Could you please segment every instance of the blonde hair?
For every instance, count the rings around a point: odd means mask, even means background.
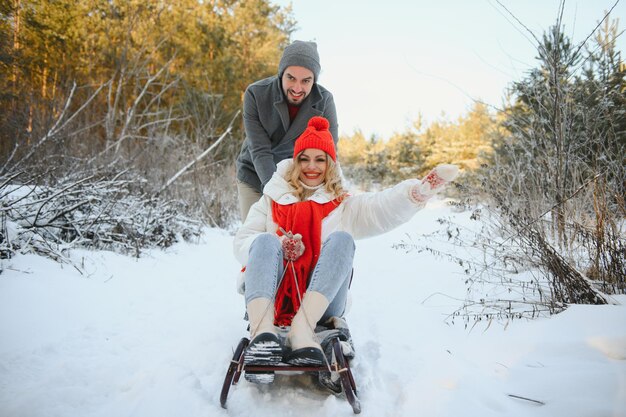
[[[324,189],[341,202],[347,196],[347,191],[344,189],[337,165],[333,159],[326,153],[327,165],[324,175]],[[294,189],[294,194],[301,202],[312,195],[314,191],[304,188],[300,181],[301,170],[298,161],[299,156],[304,152],[304,150],[294,157],[293,163],[287,172],[287,181]]]

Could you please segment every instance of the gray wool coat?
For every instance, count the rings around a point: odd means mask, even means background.
[[[322,116],[328,119],[330,125],[329,129],[336,145],[338,140],[338,127],[336,110],[332,94],[318,83],[314,84],[309,95],[302,104],[294,121],[290,122],[287,103],[282,90],[279,76],[272,76],[249,85],[244,95],[243,114],[245,137],[240,153],[236,161],[237,178],[254,188],[260,193],[275,171],[277,163],[288,158],[292,158],[295,140],[300,136],[305,129],[310,118],[314,116]]]

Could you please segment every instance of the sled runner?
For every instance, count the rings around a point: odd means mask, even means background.
[[[247,337],[242,338],[236,348],[226,373],[220,397],[221,406],[225,408],[230,387],[237,384],[241,376],[249,373],[253,375],[279,372],[283,374],[295,373],[299,374],[304,372],[317,374],[321,384],[336,394],[343,393],[351,406],[355,414],[359,414],[361,410],[360,402],[357,396],[356,384],[349,366],[349,361],[354,355],[354,351],[350,342],[347,330],[336,325],[340,323],[346,325],[342,318],[334,318],[329,322],[333,323],[332,327],[317,326],[316,333],[322,340],[321,344],[328,362],[321,366],[299,366],[282,363],[275,365],[244,365],[244,352],[250,341]]]

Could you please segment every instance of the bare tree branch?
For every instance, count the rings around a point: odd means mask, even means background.
[[[239,109],[235,115],[232,119],[227,128],[224,132],[210,147],[180,170],[164,184],[161,188],[156,194],[157,196],[161,193],[180,177],[180,176],[195,164],[204,158],[231,132],[234,122],[240,113]]]

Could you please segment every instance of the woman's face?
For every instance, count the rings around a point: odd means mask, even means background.
[[[319,185],[324,182],[326,169],[327,169],[327,154],[322,150],[311,148],[306,148],[298,157],[297,163],[299,164],[300,171],[299,180],[308,186],[314,187]]]

